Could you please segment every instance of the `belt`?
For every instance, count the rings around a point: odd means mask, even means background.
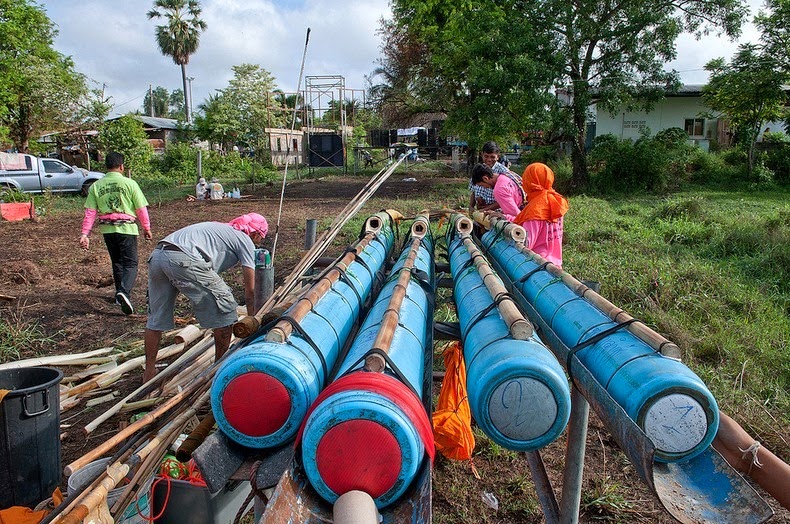
[[[168,243],[161,242],[157,245],[156,249],[167,251],[182,251],[182,249],[175,245]]]

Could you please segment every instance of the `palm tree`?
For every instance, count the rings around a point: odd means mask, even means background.
[[[190,57],[198,48],[200,35],[207,27],[206,23],[199,18],[201,8],[198,0],[155,0],[153,9],[147,13],[148,19],[165,17],[168,24],[156,26],[156,40],[162,54],[171,57],[175,63],[181,67],[183,88],[185,96],[185,114],[187,122],[191,123],[190,101],[188,97],[186,66]]]

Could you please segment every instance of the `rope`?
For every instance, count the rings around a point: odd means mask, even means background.
[[[745,449],[738,448],[743,454],[741,459],[747,459],[748,456],[751,455],[751,460],[747,471],[747,475],[751,476],[751,472],[753,467],[755,466],[762,469],[763,464],[759,461],[758,456],[758,452],[761,446],[760,442],[754,441],[752,445]]]
[[[296,122],[296,106],[294,108],[289,139],[287,143],[285,165],[278,210],[278,215],[275,230],[275,236],[271,253],[271,262],[274,263],[278,239],[284,198],[284,194],[288,173],[288,169],[290,157],[290,150],[291,138],[294,133]],[[295,106],[299,100],[299,88],[301,85],[304,69],[306,54],[309,40],[310,28],[308,28],[302,57],[299,78],[297,84],[297,93],[295,101]]]

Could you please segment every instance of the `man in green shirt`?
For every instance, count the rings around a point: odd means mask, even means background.
[[[106,175],[91,185],[85,205],[85,212],[82,228],[82,234],[79,241],[82,248],[88,251],[90,244],[89,235],[96,219],[111,258],[116,300],[124,314],[131,314],[135,311],[130,298],[132,288],[136,279],[138,266],[138,251],[137,247],[138,227],[134,220],[139,219],[147,240],[152,239],[152,235],[149,216],[147,210],[148,203],[139,186],[135,181],[124,176],[124,156],[116,152],[108,152],[105,161],[108,171]]]

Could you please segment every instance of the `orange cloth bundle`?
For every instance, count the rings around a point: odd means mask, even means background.
[[[475,443],[471,427],[471,413],[468,401],[466,382],[466,371],[460,342],[455,342],[446,348],[443,354],[446,371],[436,407],[432,417],[434,429],[434,439],[437,450],[448,458],[455,460],[467,460],[471,458]]]

